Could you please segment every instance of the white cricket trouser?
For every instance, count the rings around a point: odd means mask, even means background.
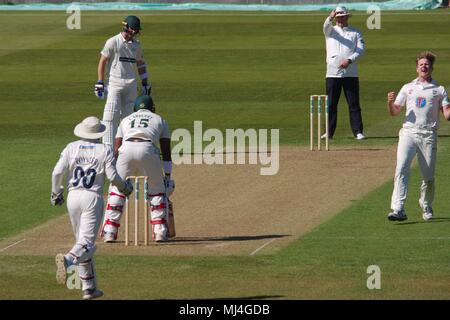
[[[437,135],[436,131],[417,132],[409,129],[402,128],[399,133],[399,140],[397,152],[397,163],[394,181],[394,186],[391,203],[391,209],[399,211],[403,209],[407,197],[410,168],[415,155],[417,154],[418,163],[423,179],[420,191],[419,205],[423,208],[428,206],[432,208],[432,204],[434,197],[434,183],[436,159],[437,147]]]
[[[103,144],[113,145],[116,133],[121,119],[125,118],[133,112],[133,106],[138,94],[136,81],[127,85],[121,85],[113,83],[108,85],[108,90],[107,99],[104,110],[103,119],[103,123],[106,127],[106,133],[103,139]]]
[[[128,176],[135,175],[149,176],[149,194],[153,195],[165,193],[163,177],[162,165],[160,157],[160,150],[154,146],[151,142],[132,142],[124,141],[122,145],[119,149],[119,153],[116,165],[118,174],[124,179]],[[122,214],[120,210],[106,211],[105,220],[108,219],[112,221],[119,222]],[[166,219],[166,210],[151,210],[151,220]],[[111,186],[109,191],[117,194],[121,194],[115,186]]]
[[[92,289],[96,288],[95,270],[94,266],[93,255],[96,249],[95,240],[102,220],[103,208],[103,197],[99,193],[85,190],[73,190],[69,192],[67,199],[67,206],[76,242],[72,249],[67,254],[71,259],[75,265],[78,265],[79,273],[82,284],[83,290]]]

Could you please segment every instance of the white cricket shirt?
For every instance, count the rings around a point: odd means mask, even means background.
[[[110,64],[109,81],[110,84],[126,85],[136,81],[138,74],[137,75],[136,61],[143,60],[142,49],[141,51],[140,43],[136,40],[128,41],[127,42],[120,32],[119,34],[107,40],[101,54],[107,58]]]
[[[97,143],[87,140],[79,140],[68,144],[62,152],[60,157],[53,171],[52,178],[52,192],[59,193],[64,174],[67,173],[66,185],[68,190],[85,190],[102,193],[105,173],[109,180],[121,190],[124,186],[122,181],[116,171],[112,150],[101,143]]]
[[[448,94],[445,88],[441,86],[434,80],[430,83],[422,83],[416,78],[411,82],[403,86],[398,94],[394,103],[403,107],[406,106],[406,112],[403,125],[403,128],[422,130],[437,130],[439,127],[439,112],[441,107],[448,105],[450,105]]]
[[[358,77],[358,72],[357,61],[364,52],[365,50],[365,44],[361,32],[354,28],[349,26],[342,28],[337,26],[333,26],[332,22],[328,16],[323,25],[323,31],[325,36],[327,56],[326,57],[327,68],[326,77],[332,77],[336,78],[347,77]],[[339,68],[341,61],[345,59],[351,59],[352,63],[346,68],[348,69]]]
[[[170,131],[167,122],[158,115],[146,109],[141,109],[122,120],[117,131],[116,138],[121,138],[125,141],[130,138],[138,138],[151,141],[155,146],[159,145],[160,138],[171,138]]]

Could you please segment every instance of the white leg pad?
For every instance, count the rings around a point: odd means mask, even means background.
[[[167,205],[167,200],[164,193],[160,193],[158,194],[149,194],[150,205],[151,211],[151,219],[153,240],[160,240],[164,241],[167,240],[167,232],[168,228],[167,221],[167,214],[168,210]]]
[[[115,240],[117,240],[120,224],[115,222],[108,219],[107,218],[104,222],[100,236],[106,241]],[[105,236],[108,235],[107,237]]]
[[[105,212],[105,221],[108,220],[112,221],[116,223],[119,223],[122,215],[125,202],[126,198],[123,194],[118,191],[116,187],[111,187],[109,193],[108,201],[107,204]]]
[[[168,237],[168,228],[167,221],[163,219],[159,219],[155,220],[151,220],[152,228],[152,239],[155,241],[167,241]]]
[[[167,200],[164,193],[159,193],[157,194],[149,194],[149,198],[151,211],[151,217],[152,221],[155,220],[166,220],[167,210]]]
[[[110,101],[109,97],[104,110],[103,117],[103,121],[102,121],[106,128],[106,133],[103,137],[103,143],[109,145],[113,146],[115,137],[120,120],[120,107],[117,101]]]

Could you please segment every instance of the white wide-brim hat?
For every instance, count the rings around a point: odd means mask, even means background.
[[[337,6],[335,10],[336,14],[336,17],[347,16],[351,15],[350,14],[347,8],[343,6],[338,6],[338,8]]]
[[[85,139],[98,139],[102,137],[106,132],[106,127],[102,124],[98,118],[92,116],[86,118],[80,123],[76,126],[74,130],[74,134],[79,137]]]

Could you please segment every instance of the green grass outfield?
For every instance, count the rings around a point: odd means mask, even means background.
[[[366,299],[421,298],[450,299],[450,204],[447,200],[450,162],[450,123],[443,123],[440,131],[435,212],[439,218],[430,223],[421,223],[417,202],[420,175],[414,169],[407,208],[411,223],[389,223],[386,219],[392,185],[390,181],[312,232],[275,255],[225,258],[97,257],[100,284],[110,298],[224,298],[248,297],[297,299],[302,298],[361,298]],[[193,120],[202,120],[205,127],[224,128],[279,128],[281,143],[306,146],[309,138],[308,119],[308,96],[324,92],[325,52],[322,26],[325,14],[214,13],[196,12],[146,12],[142,14],[144,32],[141,39],[151,75],[158,110],[168,121],[172,128],[192,128]],[[1,185],[0,238],[11,236],[63,213],[66,208],[52,208],[49,204],[51,172],[62,148],[73,138],[73,126],[88,115],[102,116],[104,102],[96,99],[93,94],[99,52],[106,39],[119,31],[121,19],[129,13],[82,13],[82,30],[66,30],[66,14],[59,12],[26,12],[22,13],[0,12],[4,24],[11,28],[0,35],[0,151]],[[346,103],[341,99],[338,128],[332,145],[365,144],[369,146],[394,144],[402,119],[389,117],[385,108],[386,92],[396,90],[415,77],[414,58],[419,51],[429,49],[437,54],[434,77],[449,89],[450,73],[449,11],[437,10],[430,12],[382,13],[381,30],[368,30],[365,24],[366,14],[355,14],[350,21],[352,25],[362,30],[368,50],[360,63],[361,98],[365,132],[370,139],[360,142],[353,141],[349,127]],[[0,298],[79,298],[79,293],[55,286],[53,257],[1,256],[0,261],[0,289]],[[373,264],[379,265],[382,272],[382,289],[371,291],[366,288],[366,267]],[[172,281],[154,276],[159,271]]]

